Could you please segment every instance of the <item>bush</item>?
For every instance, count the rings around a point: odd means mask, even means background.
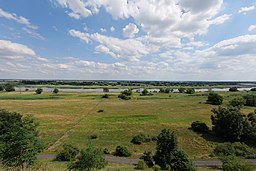
[[[214,148],[214,153],[219,156],[233,156],[242,157],[251,156],[252,154],[250,147],[243,143],[237,142],[235,143],[225,143],[217,145],[215,149]]]
[[[251,88],[250,91],[256,91],[256,88]]]
[[[0,91],[3,91],[4,89],[4,88],[1,84],[0,86]]]
[[[106,148],[103,150],[104,155],[105,154],[110,154],[109,150]]]
[[[105,94],[101,97],[104,98],[109,98],[109,95],[107,94]]]
[[[228,89],[230,90],[228,91],[233,92],[237,92],[238,91],[237,87],[232,87]]]
[[[187,90],[185,88],[178,88],[179,93],[183,93]]]
[[[73,146],[68,144],[64,144],[61,150],[59,151],[58,152],[56,158],[56,160],[61,161],[70,161],[74,160],[76,156],[79,152],[78,148],[77,148]]]
[[[203,122],[197,121],[196,121],[192,123],[191,126],[191,127],[193,131],[201,133],[208,132],[209,130],[208,126]]]
[[[59,91],[57,88],[54,88],[53,93],[57,94]]]
[[[44,91],[43,90],[42,88],[37,88],[35,92],[37,93],[35,94],[40,94]]]
[[[131,152],[129,151],[127,147],[119,145],[119,146],[116,147],[115,154],[117,156],[123,157],[127,157],[131,156]]]
[[[253,167],[237,159],[233,158],[227,158],[229,159],[225,159],[223,162],[223,167],[222,165],[223,171],[253,171]]]
[[[107,88],[103,88],[103,92],[109,92],[109,89]]]
[[[146,136],[144,134],[141,134],[134,136],[132,140],[130,141],[134,144],[142,144],[142,142],[145,142]]]
[[[195,93],[195,89],[193,88],[188,88],[187,90],[186,88],[186,93],[189,94],[194,94]]]
[[[128,97],[128,96],[124,94],[120,94],[119,96],[118,94],[118,98],[125,100],[128,100],[132,98],[130,97]]]
[[[244,97],[245,99],[245,105],[248,106],[256,106],[256,95],[254,94],[250,94]]]
[[[153,166],[153,171],[161,171],[161,167],[160,166],[156,164],[156,165]]]
[[[216,93],[212,92],[210,92],[208,96],[207,103],[209,103],[215,105],[221,105],[223,101],[223,97],[220,95]]]
[[[239,108],[239,109],[243,107],[245,103],[245,99],[241,97],[237,97],[233,99],[229,102],[229,104],[230,106]]]
[[[68,168],[69,170],[80,171],[85,171],[98,170],[103,168],[107,166],[108,162],[104,159],[102,151],[98,148],[94,147],[89,147],[89,148],[81,150],[75,161],[69,164]]]
[[[145,170],[146,169],[146,165],[144,161],[143,160],[139,160],[137,166],[136,165],[135,169],[140,170]]]
[[[5,84],[4,87],[4,88],[6,92],[10,92],[15,91],[15,90],[14,86],[8,83],[9,84]]]
[[[91,134],[89,137],[89,139],[97,139],[98,137],[98,135],[96,134]]]
[[[152,153],[150,152],[145,152],[142,154],[144,155],[139,158],[143,160],[144,160],[146,164],[149,168],[153,167],[154,163]]]

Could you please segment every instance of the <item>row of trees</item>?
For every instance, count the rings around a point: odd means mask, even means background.
[[[0,85],[0,91],[6,90],[4,91],[8,92],[15,91],[15,89],[13,85],[11,84],[7,84],[3,85]]]

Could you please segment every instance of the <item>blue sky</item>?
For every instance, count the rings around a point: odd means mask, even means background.
[[[5,79],[61,79],[84,80],[167,80],[173,81],[188,80],[256,80],[256,3],[252,0],[241,0],[237,1],[225,0],[111,0],[1,0],[0,8],[0,78]]]

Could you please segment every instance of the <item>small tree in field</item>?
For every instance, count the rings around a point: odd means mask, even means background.
[[[37,88],[35,92],[37,93],[35,94],[40,94],[44,91],[43,90],[42,88]]]
[[[216,93],[212,92],[210,92],[208,96],[207,103],[209,103],[215,105],[221,105],[223,101],[223,97],[220,95]]]
[[[107,162],[103,157],[103,153],[99,148],[93,147],[88,147],[88,148],[81,150],[75,161],[71,163],[70,164],[68,167],[69,170],[78,171],[87,171],[98,170],[103,168],[107,166]]]
[[[7,168],[16,169],[23,169],[29,165],[33,164],[36,159],[36,155],[43,150],[44,146],[41,140],[38,138],[37,123],[31,116],[22,117],[19,113],[11,112],[4,110],[0,110],[0,160],[3,166]]]
[[[54,88],[53,93],[56,94],[60,91],[56,88]]]
[[[193,171],[194,169],[192,163],[185,152],[178,148],[177,142],[177,138],[174,132],[169,130],[170,129],[163,129],[157,138],[157,142],[156,153],[154,157],[155,161],[157,165],[161,166],[162,169],[166,169],[170,167],[172,171]]]

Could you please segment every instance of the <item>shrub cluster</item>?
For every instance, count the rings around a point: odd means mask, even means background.
[[[225,143],[217,145],[215,149],[214,148],[214,153],[219,156],[232,156],[243,157],[252,156],[252,149],[250,147],[243,143],[237,142],[233,143]]]
[[[230,93],[231,92],[235,92],[240,91],[236,88],[238,87],[233,87],[229,88]]]
[[[147,137],[143,134],[139,134],[135,136],[134,136],[131,141],[133,144],[142,144],[144,142],[150,142],[151,140],[151,138]]]
[[[203,122],[197,121],[196,121],[192,123],[191,126],[192,130],[196,132],[203,133],[210,131],[209,130],[208,126]]]
[[[73,146],[68,144],[64,144],[61,150],[59,151],[58,152],[56,158],[56,160],[61,161],[70,161],[74,160],[78,153],[79,153],[79,149]]]
[[[221,105],[223,101],[223,97],[220,95],[216,93],[212,92],[210,92],[208,96],[208,98],[206,102],[210,104],[217,105]]]
[[[102,94],[102,98],[109,98],[109,95],[108,94],[104,94],[103,96]]]
[[[117,156],[123,157],[127,157],[131,156],[132,153],[130,152],[126,146],[119,145],[116,147],[115,154]]]

